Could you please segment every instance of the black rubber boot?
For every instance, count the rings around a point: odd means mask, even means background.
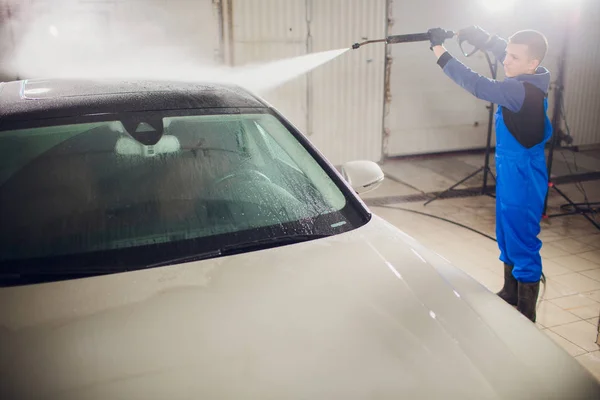
[[[509,264],[504,264],[504,285],[500,292],[496,294],[508,303],[513,306],[518,306],[518,282],[512,274],[513,266],[507,265]]]
[[[517,307],[518,311],[534,322],[536,321],[536,305],[539,292],[540,281],[533,283],[528,283],[518,282],[518,302]]]

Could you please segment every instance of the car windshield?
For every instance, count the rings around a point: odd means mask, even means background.
[[[265,111],[245,114],[231,113],[191,115],[182,113],[132,113],[98,121],[79,118],[68,123],[17,129],[0,132],[0,262],[3,272],[70,270],[126,270],[145,267],[161,261],[199,254],[250,242],[294,236],[311,238],[333,235],[353,229],[365,223],[368,215],[324,163],[314,156],[304,139],[275,114]]]

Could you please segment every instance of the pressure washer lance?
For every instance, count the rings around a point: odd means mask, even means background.
[[[356,43],[352,45],[352,49],[357,49],[362,46],[367,44],[384,42],[388,44],[404,43],[413,42],[429,41],[430,37],[429,33],[417,33],[415,34],[409,34],[388,36],[388,37],[384,39],[374,40],[368,40],[361,43]],[[446,31],[447,35],[446,38],[449,39],[453,38],[457,34],[452,31]]]

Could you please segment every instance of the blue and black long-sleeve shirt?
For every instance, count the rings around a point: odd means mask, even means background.
[[[550,84],[550,73],[545,67],[539,67],[534,74],[525,74],[499,81],[490,79],[475,72],[446,52],[438,59],[438,63],[448,77],[478,98],[502,106],[503,119],[508,129],[521,145],[529,149],[544,140],[545,118],[544,100],[547,95]],[[503,62],[506,56],[506,41],[498,38],[490,50],[499,62]]]

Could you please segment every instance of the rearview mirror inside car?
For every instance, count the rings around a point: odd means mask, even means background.
[[[117,154],[125,156],[135,156],[152,157],[159,154],[174,153],[179,151],[181,147],[179,141],[175,136],[169,135],[163,135],[157,143],[153,145],[145,145],[129,137],[122,137],[118,139],[115,148]]]
[[[364,161],[353,161],[342,164],[341,171],[344,178],[359,195],[376,189],[384,180],[384,174],[379,165],[371,161]]]

